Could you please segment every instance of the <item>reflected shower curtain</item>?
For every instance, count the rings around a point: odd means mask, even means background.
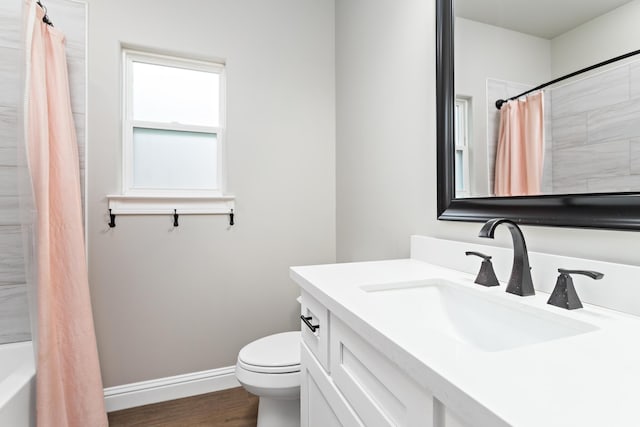
[[[543,92],[539,92],[522,100],[509,101],[502,106],[500,113],[500,127],[495,166],[495,184],[494,191],[496,196],[513,196],[538,195],[541,189],[544,155],[544,103]]]
[[[42,22],[43,10],[32,0],[26,0],[26,51],[25,134],[28,162],[36,208],[36,241],[38,328],[37,345],[37,424],[43,427],[73,426],[99,427],[108,425],[105,409],[89,292],[84,243],[77,144],[71,111],[64,39],[64,34]]]

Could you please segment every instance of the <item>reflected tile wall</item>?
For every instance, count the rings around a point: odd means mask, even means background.
[[[607,192],[611,191],[611,188],[615,188],[617,192],[628,192],[635,191],[637,192],[640,187],[640,175],[628,175],[628,176],[596,178],[591,178],[587,180],[587,192]]]
[[[0,0],[0,343],[19,341],[30,339],[30,330],[27,300],[27,288],[25,284],[24,254],[19,224],[19,206],[17,182],[18,176],[18,108],[21,98],[21,28],[22,0]],[[78,145],[80,156],[81,177],[84,177],[86,73],[85,69],[86,21],[86,8],[84,4],[67,0],[47,0],[48,13],[57,28],[65,32],[72,106],[78,139]],[[82,184],[84,189],[84,178]]]
[[[632,139],[630,142],[630,175],[636,175],[640,176],[640,139]]]
[[[546,92],[551,92],[553,101],[553,107],[554,117],[562,117],[583,112],[588,112],[612,105],[629,99],[629,66],[613,69],[605,73],[595,75],[588,78],[569,83]]]
[[[550,97],[544,94],[544,150],[543,167],[541,189],[541,194],[547,194],[552,193],[553,185],[552,181],[553,161],[553,149],[555,142],[552,137],[552,120],[551,122],[552,110],[551,101]]]
[[[553,192],[558,193],[639,191],[640,183],[640,61],[635,61],[549,90],[552,107],[552,130],[554,143]]]
[[[582,145],[587,138],[587,112],[573,115],[569,115],[562,117],[557,117],[551,116],[551,129],[552,135],[555,145],[555,149],[562,149],[576,147]],[[547,99],[551,99],[551,97],[547,95]]]
[[[629,141],[614,141],[556,150],[553,156],[553,180],[555,188],[574,188],[584,182],[586,184],[590,178],[603,178],[629,176],[629,158],[630,148]]]
[[[628,139],[640,136],[640,104],[640,99],[634,99],[615,104],[588,112],[587,118],[588,126],[587,143],[589,144],[613,140]]]
[[[638,98],[640,97],[640,62],[635,62],[629,65],[629,94],[631,99]]]

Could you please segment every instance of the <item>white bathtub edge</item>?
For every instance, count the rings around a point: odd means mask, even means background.
[[[35,413],[35,365],[33,355],[32,341],[25,341],[0,345],[0,364],[6,363],[9,368],[4,370],[0,379],[0,426],[17,426],[32,427],[36,426]]]

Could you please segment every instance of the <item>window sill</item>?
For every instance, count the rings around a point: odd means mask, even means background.
[[[144,195],[107,195],[108,207],[114,215],[141,215],[172,214],[176,212],[180,214],[229,214],[235,207],[235,196],[231,195],[221,196],[170,196]]]

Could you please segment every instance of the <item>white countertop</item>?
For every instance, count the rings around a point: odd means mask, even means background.
[[[640,425],[640,321],[638,317],[586,304],[583,309],[570,311],[547,305],[548,294],[538,292],[535,296],[521,297],[505,293],[505,286],[486,288],[473,284],[475,276],[412,259],[296,267],[291,268],[291,277],[303,288],[387,356],[420,385],[431,391],[434,396],[475,426],[495,426],[504,425],[542,427],[560,426],[564,427],[579,426],[615,427]],[[364,285],[425,280],[434,278],[463,282],[482,292],[491,293],[596,326],[597,330],[565,338],[499,351],[482,351],[438,333],[436,329],[421,331],[422,337],[398,328],[387,320],[404,307],[382,307],[360,288]]]

